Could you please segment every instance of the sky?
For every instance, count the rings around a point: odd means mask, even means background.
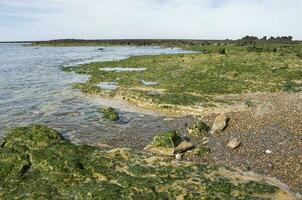
[[[84,39],[238,39],[246,35],[251,35],[260,37],[265,36],[286,36],[290,35],[297,39],[302,40],[302,0],[0,0],[0,41],[15,41],[61,39],[71,38]]]

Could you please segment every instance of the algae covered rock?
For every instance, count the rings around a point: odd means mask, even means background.
[[[285,188],[277,181],[254,175],[249,175],[223,167],[206,165],[179,161],[169,157],[162,157],[133,151],[126,149],[103,150],[85,145],[78,146],[65,141],[58,132],[44,126],[30,126],[10,130],[0,148],[0,199],[102,199],[106,200],[135,199],[257,199],[295,199],[294,195]]]
[[[105,118],[110,120],[113,121],[118,121],[120,118],[118,113],[111,107],[107,108],[102,108],[99,110],[102,114],[103,113]]]
[[[174,156],[175,154],[184,152],[194,147],[194,145],[182,139],[176,130],[171,130],[169,131],[160,133],[154,137],[153,142],[149,145],[144,148],[144,150],[152,152],[170,156]]]
[[[193,153],[195,156],[202,157],[207,154],[210,153],[211,149],[210,151],[210,148],[205,145],[198,145],[193,151]]]
[[[210,131],[210,127],[204,122],[200,120],[198,121],[194,124],[188,128],[188,134],[191,136],[196,137],[200,137],[204,136],[203,137],[207,136],[208,132]]]

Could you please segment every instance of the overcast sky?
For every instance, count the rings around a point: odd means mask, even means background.
[[[296,39],[302,39],[302,0],[0,0],[0,41],[25,40],[41,40],[71,38],[96,39],[129,39],[138,38],[145,39],[149,38],[176,39],[237,39],[246,35],[265,36],[291,35]]]

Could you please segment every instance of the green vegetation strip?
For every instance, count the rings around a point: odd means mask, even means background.
[[[262,44],[242,46],[237,44],[219,45],[215,46],[216,45],[205,45],[181,46],[184,48],[203,52],[201,53],[169,55],[147,56],[140,56],[118,61],[93,63],[74,67],[65,68],[66,71],[74,71],[81,74],[87,74],[91,76],[89,80],[85,83],[77,84],[76,87],[87,93],[99,94],[112,96],[119,95],[138,99],[138,100],[160,105],[174,105],[191,106],[203,104],[205,105],[213,103],[228,103],[227,100],[215,98],[220,95],[233,94],[239,94],[251,92],[268,92],[287,91],[294,92],[301,91],[302,71],[302,60],[300,56],[302,52],[302,44]],[[101,71],[100,68],[111,67],[146,68],[146,71],[111,72]],[[118,83],[118,89],[114,91],[105,91],[96,86],[99,82],[114,82]],[[142,84],[142,80],[156,82],[156,85],[148,86]]]
[[[125,149],[102,150],[89,146],[76,146],[63,139],[58,132],[45,126],[38,125],[18,128],[10,130],[0,148],[0,199],[143,199],[174,199],[178,198],[183,199],[276,199],[281,192],[285,195],[289,194],[261,179],[249,181],[240,178],[234,179],[229,175],[218,175],[217,171],[224,171],[228,174],[236,174],[236,172],[222,167],[203,165],[176,161],[166,157],[158,157]]]

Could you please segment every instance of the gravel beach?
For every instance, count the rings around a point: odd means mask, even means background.
[[[203,157],[197,157],[189,154],[185,158],[189,160],[205,163],[216,164],[220,164],[232,167],[238,168],[244,171],[251,171],[260,174],[276,178],[287,184],[293,190],[302,194],[302,113],[302,93],[287,93],[282,92],[278,93],[258,93],[246,95],[246,99],[250,102],[258,104],[249,111],[233,113],[228,113],[230,120],[227,128],[223,131],[210,135],[208,146],[211,150],[210,153]],[[226,146],[231,138],[236,138],[242,143],[237,149],[231,149]],[[204,119],[209,125],[212,124],[216,116],[209,116]]]

